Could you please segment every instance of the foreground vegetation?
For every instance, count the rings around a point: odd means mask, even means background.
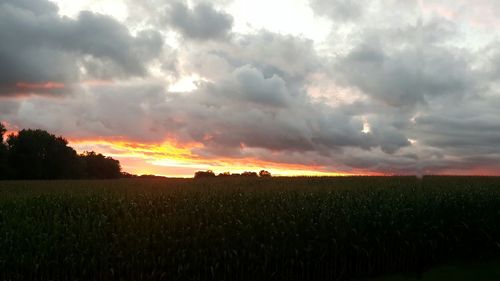
[[[0,122],[0,180],[10,179],[21,180],[43,180],[66,179],[114,179],[132,175],[122,173],[119,161],[114,159],[92,151],[83,153],[79,155],[73,148],[68,145],[68,141],[60,136],[58,137],[43,130],[23,129],[16,133],[10,133],[4,142],[4,135],[7,131],[4,125]]]
[[[432,266],[456,261],[487,260],[500,257],[500,178],[450,177],[425,177],[422,181],[409,177],[313,178],[230,178],[197,180],[181,179],[126,179],[106,181],[66,181],[0,182],[0,280],[316,280],[344,280],[379,276],[395,273],[412,273],[417,275]]]
[[[400,274],[373,279],[365,280],[356,280],[359,281],[445,281],[449,280],[456,281],[491,281],[500,280],[500,260],[492,260],[490,261],[470,262],[464,263],[456,262],[436,267],[426,272],[419,277],[411,274]]]

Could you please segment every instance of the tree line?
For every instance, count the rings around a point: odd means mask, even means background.
[[[226,177],[259,177],[264,178],[271,177],[271,173],[265,170],[261,170],[259,173],[246,171],[240,174],[238,173],[232,173],[228,172],[220,173],[217,176],[212,170],[209,170],[205,171],[199,171],[195,172],[194,177],[196,179],[205,178]]]
[[[122,177],[121,167],[119,161],[114,159],[92,151],[78,154],[72,147],[68,146],[68,141],[62,137],[58,137],[43,130],[24,129],[15,134],[11,134],[5,137],[6,129],[4,125],[0,123],[0,179],[50,180],[55,179],[109,179]]]

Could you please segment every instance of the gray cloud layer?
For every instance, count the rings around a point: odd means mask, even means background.
[[[127,27],[110,17],[89,12],[81,12],[75,20],[57,15],[57,6],[48,1],[38,0],[9,1],[5,0],[0,3],[0,36],[2,40],[0,47],[0,94],[16,94],[16,83],[44,83],[48,82],[69,83],[75,82],[83,78],[92,79],[106,79],[118,77],[143,76],[147,73],[146,63],[160,54],[163,43],[163,39],[157,31],[141,31],[133,37]]]
[[[232,16],[223,12],[216,10],[210,3],[200,3],[191,9],[184,3],[180,2],[176,2],[167,7],[166,19],[169,24],[176,29],[181,32],[184,36],[188,38],[204,40],[209,39],[218,39],[226,37],[231,30],[233,22]]]
[[[232,32],[233,17],[203,0],[190,7],[183,2],[165,3],[149,15],[153,17],[148,23],[156,28],[132,33],[127,26],[107,16],[84,11],[75,19],[58,16],[57,7],[46,1],[4,1],[0,2],[0,37],[10,39],[0,45],[0,95],[14,95],[12,86],[19,82],[40,83],[51,81],[74,84],[73,95],[58,99],[37,96],[0,99],[0,119],[21,127],[38,127],[74,137],[119,137],[146,142],[161,142],[167,136],[182,141],[196,141],[205,145],[192,152],[206,158],[228,157],[239,158],[248,157],[281,163],[319,165],[330,171],[370,171],[396,173],[490,172],[500,168],[500,128],[499,69],[500,51],[494,37],[478,42],[471,40],[470,27],[464,28],[462,20],[472,17],[462,13],[458,19],[445,16],[431,4],[419,10],[417,1],[375,1],[361,7],[357,1],[333,1],[311,0],[311,7],[320,15],[332,20],[331,50],[328,54],[316,52],[315,42],[299,36],[278,34],[262,30],[249,34]],[[194,92],[170,93],[165,77],[195,74],[201,77]],[[162,42],[166,24],[185,39],[173,52]],[[84,79],[114,79],[114,83],[84,84]],[[162,73],[153,75],[149,69],[163,64]],[[432,1],[434,5],[450,5],[449,1]],[[349,29],[349,36],[337,36],[344,28]],[[144,7],[157,3],[152,0],[141,3]]]

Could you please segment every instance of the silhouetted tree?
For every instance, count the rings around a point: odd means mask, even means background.
[[[121,168],[119,161],[114,159],[110,157],[105,157],[104,155],[96,153],[92,151],[80,155],[80,158],[83,160],[85,169],[86,177],[93,179],[109,179],[118,178],[122,177]]]
[[[154,175],[148,174],[145,174],[138,176],[138,178],[143,179],[166,179],[169,177]]]
[[[3,137],[6,132],[6,129],[2,123],[0,123],[0,179],[4,179],[7,178],[8,174],[7,155],[8,151],[6,146],[4,142],[4,138]]]
[[[258,177],[257,173],[256,172],[252,172],[246,171],[247,172],[243,172],[241,175],[241,176],[250,177]]]
[[[271,177],[271,173],[265,170],[261,170],[259,173],[259,176],[262,177]]]
[[[63,137],[57,137],[42,130],[22,130],[16,135],[10,135],[7,140],[8,150],[8,164],[14,178],[19,179],[73,179],[83,177],[83,164],[80,160],[75,150],[68,146],[68,142]]]
[[[121,174],[121,178],[137,178],[140,176],[126,172],[122,172]]]
[[[208,171],[199,171],[195,172],[194,177],[195,179],[204,178],[211,178],[216,177],[215,173],[212,171],[210,170],[206,170]]]

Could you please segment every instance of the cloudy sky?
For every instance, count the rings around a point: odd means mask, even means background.
[[[500,174],[500,18],[500,3],[495,0],[385,0],[364,1],[344,0],[223,0],[214,1],[183,0],[0,0],[0,119],[12,133],[22,128],[40,128],[66,137],[78,152],[94,150],[119,159],[125,171],[173,176],[191,176],[195,170],[211,169],[217,172],[267,169],[276,174]]]

